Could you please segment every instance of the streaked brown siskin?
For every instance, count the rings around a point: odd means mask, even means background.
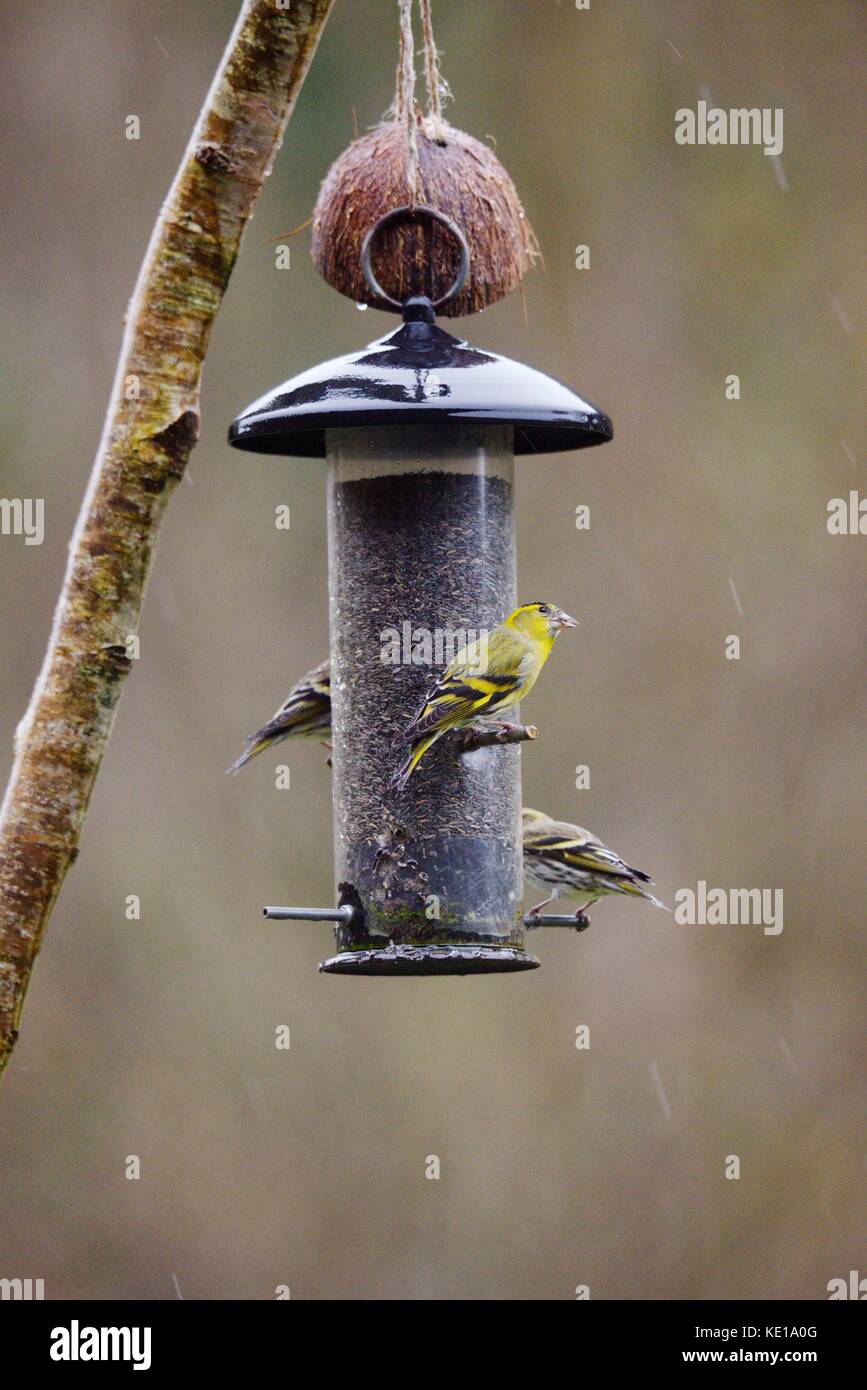
[[[330,662],[326,660],[309,672],[295,684],[286,699],[273,716],[259,731],[247,738],[244,752],[226,771],[235,774],[252,759],[265,749],[273,747],[289,737],[320,737],[327,741],[331,727]]]
[[[587,912],[602,896],[614,894],[639,897],[664,910],[669,910],[644,885],[653,882],[647,874],[628,865],[589,831],[569,823],[557,821],[539,811],[524,807],[522,814],[523,859],[525,876],[535,885],[548,891],[549,896],[530,910],[530,915],[537,916],[548,903],[561,896],[571,896],[585,899],[575,914],[577,920],[587,917]]]

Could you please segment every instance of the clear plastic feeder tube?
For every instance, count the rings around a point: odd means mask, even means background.
[[[338,951],[363,954],[370,974],[389,969],[384,948],[407,948],[422,974],[460,967],[474,956],[473,969],[521,969],[537,963],[523,952],[519,747],[495,746],[459,754],[460,734],[448,733],[427,752],[403,790],[388,786],[405,750],[400,736],[421,705],[433,679],[465,641],[493,629],[516,605],[513,499],[514,465],[511,425],[445,421],[327,430],[328,528],[332,675],[333,785],[336,878],[339,901],[355,907],[354,921],[337,929]]]

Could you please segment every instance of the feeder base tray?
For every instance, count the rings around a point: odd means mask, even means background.
[[[324,973],[384,976],[458,975],[514,972],[535,969],[541,964],[536,957],[520,949],[462,945],[434,945],[419,947],[400,945],[391,945],[381,949],[345,951],[323,962],[318,969]]]

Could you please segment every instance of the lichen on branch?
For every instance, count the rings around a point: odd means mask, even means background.
[[[23,1001],[43,934],[68,867],[75,858],[87,808],[128,669],[127,639],[137,631],[145,587],[167,501],[185,468],[199,430],[199,387],[210,331],[236,259],[243,234],[307,72],[333,0],[246,0],[167,198],[158,216],[128,311],[125,333],[102,437],[70,547],[69,560],[42,669],[16,739],[15,761],[0,815],[0,1074],[15,1044]]]

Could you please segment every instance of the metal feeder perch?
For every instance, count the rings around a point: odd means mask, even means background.
[[[502,356],[476,348],[437,327],[433,312],[461,290],[469,267],[469,249],[459,228],[430,208],[395,208],[370,229],[362,253],[362,266],[375,294],[403,313],[403,326],[364,349],[303,372],[258,400],[234,420],[228,440],[241,450],[327,460],[335,868],[339,907],[328,909],[265,908],[267,917],[336,921],[337,953],[319,968],[330,973],[424,975],[527,970],[540,963],[524,949],[524,926],[547,925],[523,917],[520,758],[517,746],[487,747],[460,754],[454,733],[439,740],[402,792],[387,785],[401,754],[398,739],[430,687],[432,665],[384,661],[384,633],[473,634],[492,628],[515,606],[514,456],[592,447],[613,437],[608,416],[550,377]],[[384,225],[400,217],[430,217],[444,225],[461,251],[460,267],[448,294],[436,302],[416,295],[400,305],[375,282],[370,262],[370,248]],[[560,917],[550,925],[581,925]]]

